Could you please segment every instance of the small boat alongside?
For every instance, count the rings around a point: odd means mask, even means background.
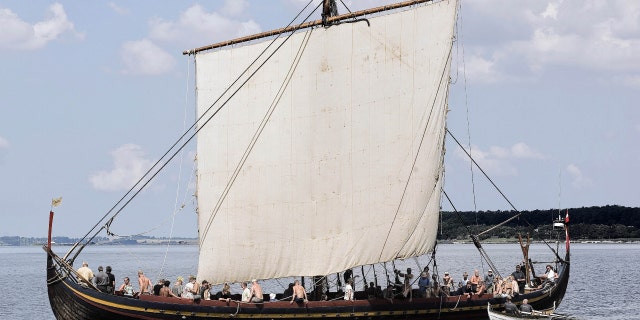
[[[555,313],[555,307],[550,308],[541,310],[534,310],[530,312],[525,312],[519,311],[516,313],[507,313],[504,311],[497,311],[493,310],[491,304],[487,304],[487,312],[490,320],[507,320],[530,319],[548,319],[555,320],[570,319],[574,319],[573,317],[565,315]]]

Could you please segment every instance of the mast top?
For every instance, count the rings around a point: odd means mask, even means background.
[[[337,8],[335,4],[335,0],[324,0],[323,9],[322,20],[311,21],[294,26],[291,26],[234,39],[225,41],[210,45],[183,51],[183,55],[190,55],[213,49],[241,43],[289,32],[321,25],[326,26],[330,26],[336,22],[390,10],[397,9],[427,2],[432,2],[435,0],[411,0],[388,5],[381,6],[364,10],[338,15]],[[325,18],[325,12],[329,13]],[[334,3],[332,7],[330,3]]]

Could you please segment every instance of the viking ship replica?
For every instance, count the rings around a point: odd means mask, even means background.
[[[468,297],[443,294],[422,297],[416,288],[412,299],[389,299],[357,290],[354,300],[343,300],[344,293],[327,287],[327,278],[355,268],[379,270],[395,261],[434,253],[443,191],[446,124],[452,54],[458,5],[456,0],[429,1],[419,0],[338,15],[335,1],[326,0],[317,5],[323,18],[184,52],[195,57],[196,73],[197,119],[190,131],[197,137],[197,183],[199,254],[197,277],[215,284],[297,277],[307,279],[308,302],[291,304],[290,297],[265,297],[263,302],[220,301],[140,295],[134,298],[100,292],[92,284],[83,284],[73,265],[80,252],[130,201],[156,174],[152,169],[97,225],[63,257],[53,251],[50,243],[43,248],[47,254],[47,282],[50,305],[57,319],[118,319],[319,318],[486,319],[488,303],[495,310],[502,309],[506,298],[489,294]],[[526,298],[535,309],[545,309],[561,303],[569,280],[569,234],[566,222],[556,222],[567,246],[564,257],[556,253],[553,265],[558,275],[554,282],[540,288],[528,288],[511,300],[517,304]],[[486,257],[478,236],[471,236],[482,255]],[[187,132],[179,141],[190,140]],[[51,239],[52,211],[48,235]]]

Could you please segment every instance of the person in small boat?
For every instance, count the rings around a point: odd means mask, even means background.
[[[429,289],[430,289],[430,285],[431,285],[428,271],[425,271],[421,272],[420,277],[418,280],[418,284],[419,290],[423,297],[430,297],[431,293]]]
[[[230,302],[231,298],[231,294],[230,287],[228,283],[224,283],[223,287],[220,293],[219,294],[218,300],[223,301]]]
[[[508,296],[506,297],[505,308],[505,313],[514,315],[519,313],[516,305],[513,303],[512,302],[510,297]]]
[[[344,293],[344,300],[348,300],[350,301],[354,300],[354,293],[353,284],[353,280],[350,278],[346,283]]]
[[[172,293],[177,296],[179,297],[181,296],[184,289],[183,283],[183,279],[182,277],[178,277],[176,281],[172,287],[171,288]]]
[[[85,286],[89,283],[91,283],[94,277],[94,274],[90,268],[87,262],[83,262],[82,267],[77,270],[77,274],[79,275],[78,279],[80,282],[80,284]]]
[[[142,270],[138,270],[138,278],[140,291],[139,291],[141,295],[147,294],[151,294],[150,290],[151,288],[151,282],[149,278],[145,276]]]
[[[113,294],[114,294],[115,287],[116,283],[115,275],[112,273],[112,269],[111,266],[106,266],[106,273],[108,277],[109,280],[107,281],[109,282],[107,288],[108,293]]]
[[[292,298],[289,304],[293,304],[294,302],[307,304],[308,302],[307,296],[305,288],[301,285],[299,280],[295,280],[294,282]],[[352,281],[350,278],[348,281]]]
[[[522,303],[520,306],[520,310],[521,312],[532,313],[533,311],[533,310],[532,306],[528,304],[528,299],[523,299]]]
[[[170,282],[169,280],[165,280],[164,282],[163,280],[163,285],[160,289],[159,292],[159,296],[166,297],[173,297],[181,299],[179,296],[173,293],[170,287]]]
[[[109,278],[107,274],[102,270],[104,270],[102,266],[98,266],[98,273],[95,277],[95,284],[98,289],[103,293],[107,293],[107,287],[109,283]]]
[[[241,284],[242,290],[242,296],[241,301],[244,302],[249,302],[251,293],[250,294],[250,290],[247,286],[247,284],[246,282],[242,282]]]
[[[469,281],[471,282],[473,291],[476,292],[477,290],[478,285],[481,279],[480,275],[479,274],[479,270],[475,269],[474,272]]]
[[[557,274],[556,273],[551,265],[546,265],[546,270],[544,275],[540,276],[540,279],[544,281],[537,287],[539,288],[543,288],[544,286],[551,285],[554,283],[556,278],[557,278]]]
[[[511,278],[511,285],[512,291],[510,295],[512,297],[513,297],[520,294],[519,291],[519,285],[518,283],[512,275]]]
[[[513,280],[511,276],[509,276],[502,282],[501,295],[503,297],[509,297],[513,296]]]
[[[516,269],[511,275],[515,280],[518,284],[518,292],[522,294],[523,292],[524,294],[524,288],[526,283],[525,276],[524,272],[522,270],[520,265],[516,265]],[[515,292],[515,287],[514,290]]]
[[[484,279],[484,283],[486,287],[486,293],[491,294],[493,294],[494,284],[494,275],[492,271],[493,270],[488,270],[488,272]]]
[[[249,295],[250,302],[258,303],[262,303],[264,301],[263,298],[263,292],[261,287],[256,279],[252,279],[252,285],[250,291],[250,297]]]
[[[119,287],[118,291],[124,296],[129,297],[133,297],[134,295],[134,291],[133,287],[130,283],[130,281],[129,277],[125,277],[123,280],[123,284]]]

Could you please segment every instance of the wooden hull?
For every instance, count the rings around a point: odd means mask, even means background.
[[[55,261],[55,254],[45,247],[48,254],[47,263],[48,291],[49,300],[56,319],[208,319],[237,318],[268,319],[282,318],[297,319],[308,318],[387,319],[391,318],[412,319],[488,319],[487,304],[491,304],[494,310],[502,310],[504,298],[494,298],[486,295],[469,299],[458,296],[442,298],[416,298],[411,302],[404,300],[396,300],[392,303],[384,299],[347,301],[342,300],[330,301],[310,301],[307,306],[291,304],[287,301],[281,302],[266,302],[262,304],[239,304],[233,301],[227,304],[221,301],[203,301],[196,302],[186,299],[168,298],[153,296],[146,296],[136,299],[102,293],[90,288],[85,288],[76,283]],[[560,304],[565,292],[569,276],[568,262],[560,273],[557,284],[551,287],[515,297],[512,301],[517,304],[524,298],[529,299],[529,303],[536,309],[546,309]]]

